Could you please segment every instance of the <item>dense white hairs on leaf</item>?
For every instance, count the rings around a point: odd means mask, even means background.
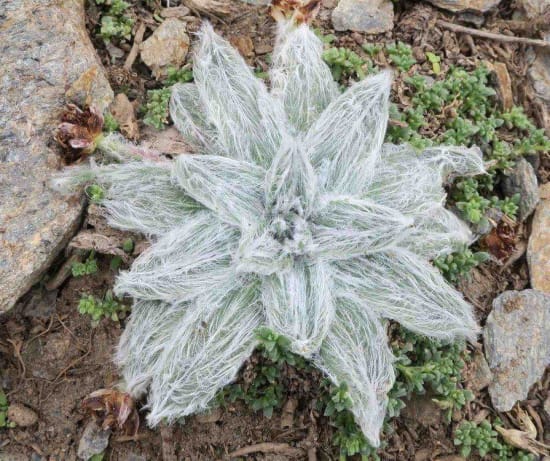
[[[419,154],[409,145],[403,145],[383,144],[380,159],[375,168],[375,173],[362,195],[380,205],[390,207],[408,216],[426,215],[432,209],[444,204],[446,193],[441,183],[440,172],[435,168],[429,168],[421,159]]]
[[[400,246],[409,250],[427,260],[432,260],[439,256],[448,254],[461,249],[466,245],[473,243],[474,238],[469,227],[452,212],[440,205],[431,209],[429,213],[420,214],[415,217],[415,221],[410,232],[408,232],[400,243]]]
[[[263,279],[262,290],[262,298],[266,311],[267,326],[278,333],[289,338],[291,342],[291,349],[298,354],[309,357],[318,350],[332,322],[334,309],[332,299],[332,274],[328,264],[320,263],[308,265],[302,261],[286,272],[274,274]]]
[[[462,297],[442,276],[432,265],[406,250],[397,250],[390,252],[337,262],[336,282],[364,300],[364,305],[382,317],[394,320],[414,332],[435,338],[450,340],[461,338],[475,339],[478,329],[471,307]]]
[[[238,242],[238,232],[222,222],[210,212],[202,211],[187,219],[179,226],[166,234],[136,259],[130,270],[119,274],[114,290],[118,294],[127,294],[137,299],[158,300],[169,302],[179,302],[193,299],[207,287],[226,284],[228,279],[234,279],[230,265],[232,257],[236,250]]]
[[[339,297],[335,301],[336,309],[335,318],[315,362],[318,367],[325,372],[336,385],[347,384],[349,395],[352,401],[351,409],[356,421],[371,444],[376,447],[380,444],[380,431],[384,421],[388,399],[387,393],[393,385],[395,378],[392,363],[394,359],[389,348],[385,329],[369,307],[353,294],[343,291],[338,293]]]
[[[310,153],[310,158],[319,176],[319,180],[326,190],[338,194],[357,194],[364,190],[373,175],[374,167],[378,160],[386,129],[389,106],[389,95],[391,84],[391,74],[385,71],[356,83],[331,103],[310,128],[305,139]]]
[[[84,183],[95,183],[105,188],[105,197],[101,203],[106,211],[108,223],[114,228],[142,233],[149,236],[156,236],[164,234],[185,220],[189,216],[204,207],[188,196],[172,181],[171,163],[167,162],[131,161],[126,163],[101,165],[81,166],[68,168],[59,173],[53,180],[53,186],[64,192],[71,192]]]
[[[106,210],[109,224],[118,229],[141,232],[146,235],[162,235],[186,220],[187,218],[203,207],[187,195],[172,182],[170,164],[143,162],[132,162],[124,164],[115,164],[102,166],[98,172],[96,182],[106,188],[106,196],[102,203]]]
[[[374,252],[382,251],[394,247],[412,231],[413,220],[390,207],[381,205],[366,199],[358,199],[352,196],[337,196],[327,195],[320,200],[321,207],[314,216],[312,220],[313,247],[311,252],[322,259],[335,260],[346,259]]]
[[[322,58],[323,45],[321,41],[309,27],[304,24],[296,28],[291,21],[287,22],[283,21],[278,25],[279,30],[272,57],[272,66],[270,70],[271,84],[271,91],[274,96],[281,100],[290,122],[298,131],[306,131],[331,101],[339,95],[338,87],[332,76],[330,70]]]
[[[96,179],[97,174],[95,162],[91,165],[77,165],[68,167],[58,172],[56,172],[49,182],[49,186],[53,189],[63,194],[72,194],[80,190],[83,184],[89,183]]]
[[[317,179],[304,146],[299,140],[290,139],[283,142],[273,161],[271,166],[267,173],[265,181],[265,204],[271,208],[273,214],[285,214],[294,211],[307,218],[315,205],[315,201],[317,194]]]
[[[150,425],[154,426],[162,421],[172,422],[181,417],[207,409],[219,389],[231,382],[244,361],[249,357],[257,343],[255,331],[263,322],[261,305],[258,301],[256,283],[242,286],[236,286],[226,294],[218,297],[217,304],[206,309],[197,303],[186,310],[186,315],[168,327],[171,332],[170,338],[164,345],[161,357],[156,362],[147,407],[151,410],[147,418]]]
[[[416,333],[442,339],[475,338],[477,327],[471,308],[428,261],[432,258],[452,251],[471,238],[468,227],[444,207],[446,195],[443,184],[455,175],[470,175],[484,172],[480,150],[445,146],[418,153],[409,146],[382,145],[387,122],[391,77],[387,72],[362,80],[340,95],[321,56],[322,44],[306,26],[293,27],[288,22],[280,26],[273,56],[272,95],[236,52],[207,25],[201,29],[194,59],[195,84],[175,85],[169,108],[175,125],[194,146],[198,155],[181,155],[174,161],[163,160],[112,134],[99,142],[98,148],[121,164],[72,169],[57,180],[58,188],[73,189],[78,183],[94,181],[106,188],[105,206],[112,226],[142,232],[152,238],[153,243],[116,282],[115,291],[135,297],[135,306],[116,355],[129,390],[136,396],[149,390],[149,423],[153,425],[205,409],[218,390],[231,381],[256,344],[254,329],[265,325],[290,339],[292,351],[312,359],[336,384],[347,383],[353,404],[351,409],[369,442],[377,447],[387,402],[387,394],[395,379],[383,319],[393,319]]]
[[[192,83],[182,83],[172,86],[170,104],[170,113],[175,126],[186,140],[193,144],[196,150],[207,153],[211,153],[215,151],[215,128],[206,121],[206,109],[201,101],[198,89],[196,85]],[[218,154],[223,156],[223,153],[218,150]]]
[[[481,151],[477,148],[469,148],[446,146],[431,148],[419,153],[409,146],[397,146],[390,144],[383,144],[381,158],[375,169],[375,174],[363,195],[379,204],[393,208],[414,219],[414,224],[404,236],[400,245],[427,259],[432,259],[440,255],[447,254],[459,249],[462,245],[471,243],[472,235],[469,227],[455,215],[444,207],[446,195],[442,183],[453,175],[476,175],[484,172]]]
[[[252,228],[254,224],[264,216],[265,210],[263,203],[263,184],[266,170],[254,164],[218,156],[202,155],[182,155],[176,160],[173,171],[174,180],[188,195],[215,213],[223,221],[232,225],[246,229]]]
[[[423,151],[421,155],[422,160],[427,164],[438,169],[441,175],[442,180],[447,180],[452,176],[469,176],[482,174],[486,172],[484,166],[481,150],[477,147],[472,148],[452,146],[440,146],[429,148]]]
[[[194,58],[193,74],[202,101],[206,111],[206,120],[216,127],[216,138],[218,143],[224,150],[224,155],[240,160],[253,161],[265,167],[269,165],[278,148],[286,123],[286,119],[280,103],[270,95],[263,82],[256,78],[239,53],[222,38],[215,33],[210,25],[206,24],[201,29],[199,36],[199,46]]]
[[[155,371],[159,367],[157,363],[167,345],[174,341],[174,325],[179,324],[190,307],[190,303],[179,303],[173,304],[160,301],[137,300],[132,307],[132,312],[129,320],[121,336],[115,357],[115,363],[121,368],[126,390],[133,396],[138,398],[146,392],[153,378]]]
[[[235,269],[240,273],[253,273],[261,275],[269,275],[279,272],[283,272],[291,269],[294,262],[294,257],[279,241],[273,238],[273,234],[271,228],[259,227],[248,232],[244,232],[241,237],[235,259]]]

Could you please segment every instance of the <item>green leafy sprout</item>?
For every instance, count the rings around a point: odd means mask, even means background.
[[[2,389],[0,387],[0,428],[12,428],[16,427],[16,424],[8,419],[7,413],[8,409],[8,402],[7,397]]]
[[[416,60],[413,56],[412,49],[409,45],[401,42],[396,42],[398,43],[387,45],[386,50],[389,56],[392,63],[400,70],[405,72],[409,70],[415,63],[416,65]]]
[[[169,114],[168,109],[171,93],[170,88],[160,88],[162,89],[149,90],[147,94],[147,101],[144,107],[144,113],[143,122],[148,125],[153,127],[161,131],[168,122]]]
[[[364,78],[366,74],[363,67],[365,65],[365,61],[355,52],[347,48],[330,47],[324,51],[323,56],[324,61],[328,64],[331,69],[334,79],[338,81],[345,77],[356,77],[360,79]]]
[[[503,424],[497,419],[493,424],[487,419],[478,423],[467,421],[462,422],[455,431],[454,438],[454,444],[459,447],[460,453],[463,457],[469,459],[472,454],[476,452],[482,458],[489,456],[496,461],[534,461],[533,455],[521,450],[516,449],[503,442],[494,427]]]
[[[92,203],[100,203],[105,197],[105,193],[104,189],[100,186],[96,184],[92,184],[88,186],[87,186],[85,190],[87,196]]]
[[[166,72],[167,72],[166,78],[163,82],[165,86],[169,86],[173,85],[177,83],[185,83],[193,81],[193,73],[191,64],[187,64],[181,68],[173,67],[169,67]]]
[[[132,33],[132,28],[134,24],[134,20],[125,14],[130,5],[129,3],[123,0],[95,0],[96,4],[108,7],[105,12],[101,17],[99,34],[105,42],[109,42],[114,39],[121,40],[121,39],[130,40]]]
[[[98,269],[97,262],[95,258],[95,252],[91,251],[88,256],[84,262],[73,262],[72,267],[71,265],[71,270],[73,277],[80,277],[97,273]]]
[[[114,132],[119,130],[119,125],[118,123],[111,113],[106,113],[104,117],[104,119],[103,130],[108,133]]]
[[[453,283],[455,283],[462,277],[466,276],[475,267],[489,259],[489,254],[482,252],[474,252],[469,248],[465,248],[460,251],[455,252],[448,255],[443,255],[437,258],[433,261],[434,265],[439,269],[446,279]]]
[[[164,87],[157,89],[148,91],[147,96],[147,101],[142,109],[143,115],[143,122],[148,125],[158,130],[162,130],[169,122],[169,110],[168,106],[170,101],[171,91],[171,86],[178,83],[186,83],[193,80],[193,73],[190,63],[180,68],[173,67],[167,68],[167,76],[163,83]]]
[[[125,317],[128,311],[128,307],[115,298],[110,290],[108,290],[103,300],[97,298],[92,295],[83,295],[79,302],[78,307],[79,313],[89,315],[92,321],[92,326],[97,326],[102,318],[108,318],[114,321],[119,321],[120,319]]]

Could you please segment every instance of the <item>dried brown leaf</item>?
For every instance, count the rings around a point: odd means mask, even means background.
[[[121,93],[116,95],[110,109],[112,115],[118,123],[122,134],[128,138],[135,141],[139,139],[140,135],[138,125],[135,114],[133,105],[124,93]]]
[[[517,241],[517,224],[513,221],[511,219],[503,218],[491,232],[483,239],[482,244],[488,251],[492,255],[499,261],[503,261],[509,258],[513,253],[515,249]]]
[[[537,456],[543,455],[546,456],[550,456],[550,446],[544,444],[535,440],[526,432],[515,429],[507,429],[502,427],[496,426],[496,430],[501,434],[506,443],[512,446],[529,452]]]
[[[73,238],[69,244],[70,247],[89,251],[93,250],[101,254],[106,254],[118,256],[126,263],[130,262],[128,254],[121,249],[124,242],[116,238],[85,230],[83,230]]]

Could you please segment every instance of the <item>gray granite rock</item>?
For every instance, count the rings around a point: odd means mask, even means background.
[[[535,101],[543,125],[547,135],[550,134],[550,51],[547,49],[540,48],[533,52],[534,56],[528,70],[528,75],[533,87],[535,94],[539,101]],[[544,33],[542,38],[550,43],[550,33]]]
[[[393,19],[394,17],[393,4],[390,0],[340,0],[338,5],[333,11],[332,16],[332,20],[335,30],[340,31],[349,30],[374,34],[385,32],[393,29]]]
[[[517,401],[525,399],[531,386],[540,379],[550,361],[550,296],[535,290],[530,289],[521,291],[506,291],[496,298],[493,303],[493,309],[488,317],[484,331],[484,338],[485,352],[489,366],[493,374],[493,381],[489,387],[489,391],[494,407],[499,411],[509,411]]]
[[[103,109],[111,102],[112,92],[85,28],[83,0],[0,0],[0,147],[0,313],[7,311],[36,282],[65,244],[78,225],[82,204],[78,198],[67,199],[47,187],[52,174],[61,167],[61,162],[55,151],[52,134],[63,106],[70,100],[83,104],[94,104]]]
[[[519,209],[518,218],[523,221],[534,211],[539,200],[539,194],[537,178],[534,169],[527,160],[520,158],[517,162],[514,168],[509,175],[504,177],[502,184],[503,190],[508,197],[516,194],[520,195]]]
[[[539,194],[541,199],[533,217],[527,252],[527,260],[529,268],[531,287],[545,293],[550,294],[550,183],[546,183],[539,188]]]
[[[462,12],[467,11],[474,12],[483,13],[488,11],[499,4],[501,0],[427,0],[435,6],[449,11],[456,12]]]
[[[89,460],[94,455],[102,453],[108,447],[111,430],[102,430],[95,421],[90,421],[85,428],[79,443],[77,453],[78,457],[83,460]]]
[[[166,75],[167,69],[171,67],[179,68],[183,63],[187,55],[189,49],[190,41],[187,31],[186,23],[176,18],[168,18],[158,27],[150,37],[141,44],[141,58],[146,65],[151,69],[156,78],[160,78]]]
[[[536,95],[546,104],[550,104],[550,53],[546,50],[538,50],[534,61],[531,65],[528,71],[528,74],[533,84]],[[550,41],[550,34],[545,39],[546,41]]]

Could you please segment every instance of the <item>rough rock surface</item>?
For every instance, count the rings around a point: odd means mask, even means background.
[[[529,75],[532,81],[535,92],[538,97],[543,100],[546,104],[550,104],[550,52],[543,50],[539,50],[537,53],[536,58],[529,69]],[[545,41],[550,41],[550,34],[545,37]]]
[[[447,10],[454,12],[459,12],[470,11],[474,12],[483,13],[498,5],[501,0],[428,0],[435,6]]]
[[[534,211],[539,200],[539,193],[537,179],[534,169],[527,160],[521,158],[509,175],[504,178],[502,185],[504,191],[507,196],[511,196],[518,193],[520,194],[519,211],[519,218],[523,221]]]
[[[81,103],[93,103],[101,108],[106,107],[112,97],[112,92],[85,29],[83,0],[0,0],[0,117],[0,313],[9,310],[21,295],[34,284],[62,248],[78,224],[82,206],[78,198],[70,200],[50,190],[47,183],[53,172],[62,165],[53,147],[52,133],[64,104],[69,100]]]
[[[538,49],[536,52],[535,57],[528,70],[528,74],[534,89],[536,95],[539,99],[541,104],[541,117],[547,134],[550,134],[550,51],[543,49]],[[544,40],[550,42],[550,32],[543,35]]]
[[[467,371],[467,386],[474,391],[479,391],[490,385],[493,379],[493,376],[488,364],[482,352],[474,351],[473,360],[468,364]]]
[[[532,223],[532,228],[527,251],[527,260],[529,268],[531,285],[534,289],[550,294],[550,182],[540,187],[539,192],[541,200],[536,210]]]
[[[102,453],[108,447],[111,430],[103,430],[97,425],[95,421],[90,421],[85,428],[82,436],[79,442],[77,454],[80,459],[89,460],[94,455]]]
[[[232,0],[183,0],[184,5],[191,9],[191,10],[223,17],[238,13],[240,8],[239,3]],[[244,2],[256,5],[269,5],[272,0],[243,0]]]
[[[393,4],[390,0],[341,0],[333,11],[332,16],[333,27],[338,31],[342,31],[349,30],[374,34],[388,31],[393,28],[393,19],[394,17]]]
[[[156,78],[160,78],[166,75],[166,70],[170,67],[180,67],[183,63],[188,52],[190,43],[186,23],[175,18],[168,18],[157,28],[151,36],[141,44],[141,58],[146,65],[151,69]]]
[[[494,407],[499,411],[507,411],[511,410],[516,401],[525,399],[532,384],[540,379],[550,361],[550,296],[535,290],[529,289],[521,291],[506,291],[496,298],[493,303],[493,309],[488,317],[484,332],[485,353],[494,378],[492,383],[489,387],[489,391]]]
[[[517,5],[524,11],[529,19],[533,19],[538,17],[543,14],[546,10],[550,8],[550,0],[516,0]]]

